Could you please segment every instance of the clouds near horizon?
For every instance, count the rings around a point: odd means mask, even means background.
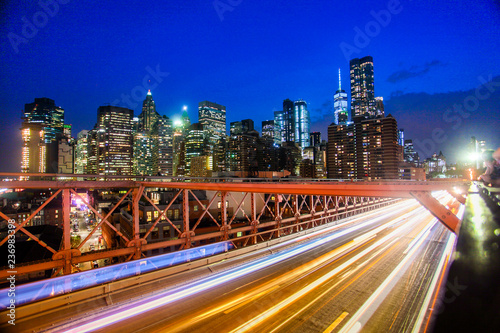
[[[434,67],[445,66],[440,60],[434,60],[423,65],[416,65],[412,66],[408,69],[403,69],[392,73],[387,79],[388,82],[393,83],[397,83],[413,78],[422,76],[427,73]]]

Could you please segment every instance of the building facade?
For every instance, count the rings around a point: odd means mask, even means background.
[[[365,117],[356,117],[352,124],[331,125],[328,129],[328,167],[328,178],[347,179],[399,179],[399,174],[398,165],[400,161],[399,156],[399,148],[397,137],[397,121],[390,115],[385,118],[366,119]]]
[[[358,116],[372,117],[376,116],[376,104],[374,92],[374,76],[373,59],[371,56],[367,56],[360,59],[356,58],[350,61],[351,100],[351,115],[352,119]]]
[[[133,165],[132,161],[133,153],[133,130],[132,126],[133,114],[133,110],[125,108],[113,106],[100,106],[98,110],[97,124],[93,132],[90,133],[89,138],[90,142],[89,157],[90,170],[95,171],[96,174],[103,175],[133,175]],[[95,154],[92,159],[91,154]],[[95,166],[90,165],[95,162]]]
[[[73,168],[67,164],[69,161],[68,154],[72,155],[73,146],[68,142],[71,138],[71,127],[64,124],[64,109],[56,105],[53,99],[45,98],[36,98],[33,103],[25,104],[25,108],[21,128],[22,140],[23,142],[21,164],[21,172],[26,173],[56,173],[61,172],[68,173],[72,173]],[[59,158],[59,152],[64,155]]]
[[[207,134],[207,138],[210,143],[214,144],[222,137],[226,135],[226,107],[222,105],[215,103],[207,101],[199,102],[198,117],[199,117],[198,121],[203,127]]]
[[[338,89],[334,95],[334,115],[335,121],[334,119],[335,124],[344,123],[348,121],[348,102],[347,93],[342,89],[341,84],[341,72],[339,67],[339,85]]]

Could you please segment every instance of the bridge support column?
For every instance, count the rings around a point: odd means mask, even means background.
[[[221,192],[221,226],[220,230],[224,232],[223,233],[222,240],[225,241],[229,239],[229,235],[228,230],[229,232],[230,227],[227,223],[227,207],[226,203],[227,197],[228,192]]]
[[[459,230],[461,222],[456,215],[447,208],[441,204],[438,200],[433,197],[430,192],[424,191],[410,191],[410,194],[421,204],[427,209],[449,229],[449,230],[458,235]]]
[[[251,233],[255,235],[258,231],[258,226],[259,222],[257,219],[256,199],[256,195],[255,193],[251,193],[251,221],[252,229]],[[256,244],[257,242],[257,236],[254,236],[250,239],[252,239],[252,244]]]
[[[191,247],[191,234],[189,222],[189,216],[190,212],[189,207],[189,191],[188,189],[184,189],[183,194],[182,206],[183,210],[183,232],[181,236],[185,238],[186,240],[184,244],[184,249],[187,249]]]
[[[62,204],[63,216],[63,250],[67,250],[71,249],[71,242],[70,231],[71,227],[70,216],[70,202],[71,204],[70,195],[70,190],[68,189],[64,189],[62,194],[63,200]],[[64,274],[68,274],[71,272],[66,272],[66,268]]]
[[[281,235],[281,229],[280,231],[281,225],[281,221],[282,219],[281,214],[280,203],[281,199],[281,195],[277,193],[273,195],[275,195],[275,220],[277,222],[276,225],[276,236],[278,239]]]

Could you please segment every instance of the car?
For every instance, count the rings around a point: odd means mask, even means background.
[[[99,266],[97,261],[93,261],[93,266],[94,268],[98,268]]]

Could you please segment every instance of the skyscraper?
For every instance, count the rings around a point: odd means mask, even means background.
[[[166,176],[173,176],[173,126],[172,122],[169,118],[165,116],[159,118],[158,123],[158,171],[161,175]]]
[[[380,179],[398,179],[398,155],[397,122],[391,115],[385,118],[366,119],[362,117],[355,117],[354,123],[348,124],[332,125],[328,127],[328,178]]]
[[[47,98],[35,98],[34,103],[26,104],[21,129],[23,142],[21,166],[21,171],[27,173],[56,173],[60,171],[59,164],[59,151],[64,152],[65,156],[69,154],[68,149],[72,150],[72,147],[66,146],[71,135],[70,127],[65,132],[64,121],[64,109],[55,105],[54,100]],[[60,160],[64,164],[68,163],[67,157]],[[63,166],[61,171],[68,170],[67,166]],[[60,144],[66,147],[59,147]]]
[[[210,143],[214,144],[222,137],[226,135],[226,107],[212,102],[207,101],[199,102],[199,112],[198,114],[199,122],[203,127],[207,134],[207,138]]]
[[[350,61],[351,98],[351,115],[352,119],[357,116],[373,117],[376,116],[376,105],[374,91],[374,78],[373,59],[371,56],[367,56],[360,59],[356,58]]]
[[[383,97],[375,97],[376,111],[376,116],[379,117],[385,117],[385,113],[384,108],[385,110]]]
[[[302,100],[298,100],[294,102],[289,99],[283,100],[283,111],[278,111],[274,112],[274,120],[276,137],[281,137],[281,142],[293,142],[298,143],[301,148],[309,147],[310,118],[306,102]]]
[[[339,87],[334,96],[334,110],[335,124],[346,122],[348,119],[348,103],[347,94],[341,87],[341,72],[339,67]]]
[[[187,174],[190,175],[191,160],[195,157],[207,155],[207,140],[206,136],[208,132],[204,131],[204,126],[200,123],[194,123],[190,125],[187,131],[185,141],[185,169]]]
[[[307,104],[304,100],[299,100],[294,102],[294,111],[295,129],[294,127],[295,133],[295,142],[299,144],[299,146],[303,149],[309,146],[310,121],[310,117],[309,112],[307,109]]]
[[[142,111],[138,118],[138,131],[134,134],[133,165],[134,173],[141,175],[157,175],[159,171],[159,134],[158,129],[160,116],[156,110],[155,103],[152,97],[151,91],[148,91],[146,98],[143,102]]]
[[[253,120],[249,119],[244,120],[230,123],[230,134],[231,136],[240,134],[255,130],[254,129],[254,124]]]
[[[266,121],[262,121],[262,137],[271,138],[272,138],[274,143],[275,139],[275,121],[273,120],[268,120]],[[278,143],[280,142],[275,142]]]
[[[310,146],[313,147],[319,147],[319,146],[321,143],[321,132],[311,132],[310,135]]]
[[[149,90],[144,101],[143,102],[142,111],[139,117],[139,131],[147,133],[155,132],[157,128],[156,128],[158,120],[160,116],[156,110],[155,103],[152,97],[151,91]]]
[[[132,165],[133,141],[132,130],[133,110],[125,108],[112,106],[102,106],[98,108],[97,124],[95,128],[96,142],[95,154],[96,172],[101,175],[132,175],[133,172]],[[89,155],[89,162],[92,161]]]
[[[83,130],[78,133],[76,146],[75,149],[75,174],[84,174],[88,173],[87,171],[88,149],[88,136],[89,130]]]

